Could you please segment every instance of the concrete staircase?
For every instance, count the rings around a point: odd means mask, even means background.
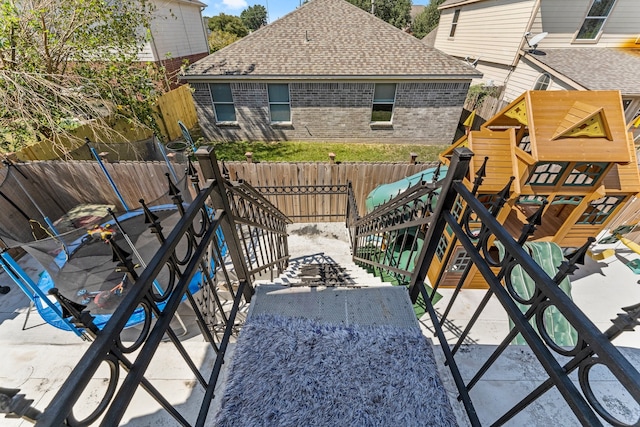
[[[342,260],[339,264],[331,257],[322,253],[314,254],[290,259],[288,267],[281,275],[272,279],[268,278],[259,279],[254,283],[258,286],[268,284],[291,286],[324,286],[328,287],[341,286],[371,287],[372,286],[392,286],[391,283],[383,281],[378,277],[371,274],[351,261]]]

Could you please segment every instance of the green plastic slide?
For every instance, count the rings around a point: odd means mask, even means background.
[[[577,334],[575,330],[557,308],[550,306],[544,312],[544,323],[547,333],[556,345],[564,347],[574,347],[577,343]],[[562,250],[556,243],[548,242],[526,242],[524,248],[552,279],[556,274],[561,263],[565,259]],[[535,283],[522,267],[516,265],[511,274],[511,280],[515,291],[522,299],[529,299],[533,294],[535,287]],[[571,284],[568,277],[561,282],[559,287],[571,298]],[[527,343],[520,333],[511,344],[523,345]],[[504,248],[498,241],[496,245],[500,252],[500,257],[504,257]],[[516,303],[524,314],[530,306]],[[535,317],[530,322],[536,330]],[[510,329],[514,326],[510,318]]]

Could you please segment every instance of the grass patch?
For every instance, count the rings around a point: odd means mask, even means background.
[[[438,156],[447,146],[443,145],[376,144],[346,143],[328,143],[294,142],[286,141],[282,142],[222,142],[214,143],[216,154],[219,160],[234,161],[242,161],[246,159],[245,152],[253,152],[253,161],[312,162],[328,162],[328,152],[336,153],[336,162],[409,162],[411,152],[417,153],[419,162],[428,162],[437,160]]]

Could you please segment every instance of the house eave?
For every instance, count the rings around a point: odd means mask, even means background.
[[[475,78],[482,78],[482,73],[477,74],[459,75],[431,75],[427,74],[423,75],[355,75],[351,76],[337,75],[252,75],[240,75],[232,74],[226,75],[212,74],[183,75],[178,78],[192,83],[230,80],[259,81],[347,81],[351,82],[356,81],[380,81],[384,80],[403,81],[409,82],[414,81],[436,80],[441,81],[458,81],[462,80],[469,81]]]
[[[442,10],[447,9],[454,8],[474,3],[480,2],[485,0],[467,0],[465,1],[460,1],[462,2],[446,5],[442,5],[438,7],[438,10]]]

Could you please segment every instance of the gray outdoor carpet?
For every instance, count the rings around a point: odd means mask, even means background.
[[[450,426],[457,425],[446,393],[438,376],[431,348],[417,326],[408,328],[397,326],[327,322],[275,314],[255,314],[250,316],[239,337],[221,407],[213,425],[222,426]]]

